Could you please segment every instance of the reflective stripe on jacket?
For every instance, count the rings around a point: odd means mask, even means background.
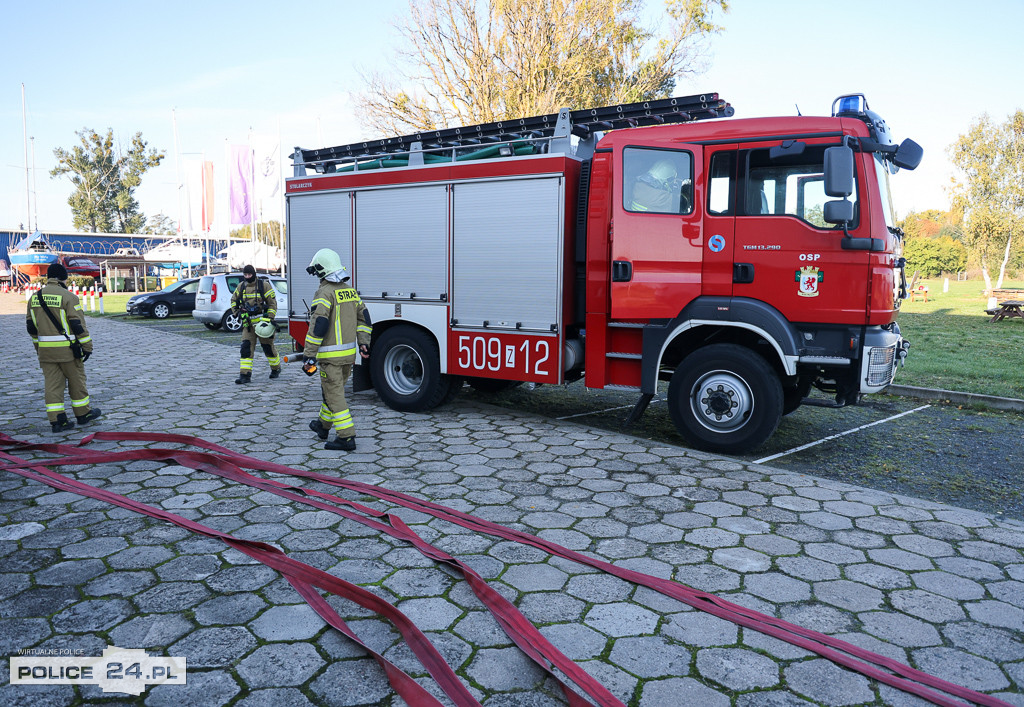
[[[321,284],[314,296],[310,317],[310,327],[307,333],[303,354],[307,356],[314,356],[320,360],[328,359],[342,363],[353,363],[359,345],[370,345],[370,328],[367,324],[364,314],[366,309],[355,290],[351,288],[348,282],[336,283],[321,280]],[[329,324],[323,337],[316,337],[314,331],[316,320],[321,317],[326,318]]]
[[[275,290],[270,283],[257,277],[251,284],[243,279],[232,295],[231,306],[236,310],[253,312],[273,320],[276,316],[277,302]],[[262,286],[263,294],[259,292]]]
[[[44,287],[30,297],[27,304],[26,325],[29,334],[32,338],[41,362],[54,363],[74,360],[69,339],[76,339],[72,322],[80,326],[80,333],[77,338],[84,352],[91,352],[94,347],[86,326],[84,314],[78,297],[59,284],[58,280],[50,278]],[[44,299],[49,310],[57,321],[58,327],[50,319],[39,300],[40,296]]]

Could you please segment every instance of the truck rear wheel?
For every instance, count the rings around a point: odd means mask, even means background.
[[[450,391],[452,381],[449,376],[441,374],[438,347],[431,337],[423,331],[407,326],[397,326],[384,332],[373,347],[373,354],[370,361],[373,384],[382,400],[393,409],[405,412],[421,412],[435,407],[443,402]]]
[[[671,417],[680,434],[695,447],[715,452],[738,454],[752,450],[768,439],[778,426],[783,410],[783,394],[781,384],[774,370],[762,357],[744,347],[732,344],[715,344],[700,349],[689,355],[679,364],[670,381],[668,399]]]

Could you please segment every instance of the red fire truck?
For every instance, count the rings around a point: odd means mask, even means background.
[[[303,343],[308,322],[299,304],[310,301],[318,283],[304,271],[316,249],[337,250],[372,318],[373,342],[369,365],[356,366],[356,389],[372,385],[386,404],[401,411],[423,411],[448,401],[466,382],[485,391],[520,383],[561,384],[583,379],[588,388],[634,391],[639,397],[629,420],[639,417],[664,380],[672,420],[688,443],[708,450],[738,453],[757,447],[774,432],[782,416],[802,405],[812,386],[835,396],[816,403],[842,407],[889,385],[908,348],[895,321],[905,290],[902,232],[896,227],[889,192],[890,174],[919,165],[922,149],[910,139],[896,146],[885,123],[859,94],[837,98],[830,117],[804,116],[726,120],[734,110],[715,93],[547,115],[311,150],[295,148],[294,177],[286,181],[291,336]]]

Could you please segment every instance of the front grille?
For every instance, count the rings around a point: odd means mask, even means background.
[[[896,356],[895,356],[896,346],[882,348],[876,347],[871,349],[868,362],[867,383],[871,386],[884,386],[892,382],[894,376]]]

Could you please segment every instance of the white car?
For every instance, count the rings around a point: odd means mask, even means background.
[[[241,319],[231,311],[231,297],[243,279],[242,273],[222,273],[201,277],[192,314],[195,319],[203,323],[208,329],[215,330],[223,327],[226,331],[235,332],[240,331],[242,327]],[[260,275],[259,279],[268,287],[272,289],[276,295],[277,309],[275,320],[276,324],[284,324],[287,331],[288,311],[287,280],[283,277]]]

